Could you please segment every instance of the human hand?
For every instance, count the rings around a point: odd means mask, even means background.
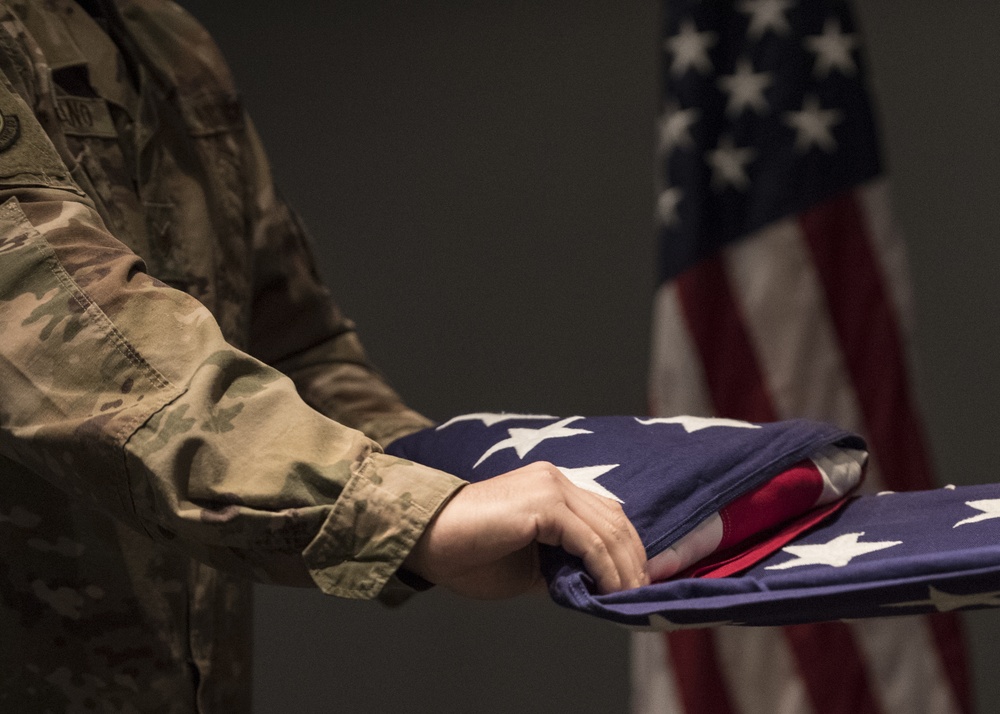
[[[544,585],[538,563],[538,543],[556,545],[581,558],[602,594],[649,584],[645,552],[637,533],[617,503],[575,486],[550,463],[537,462],[496,477],[463,487],[433,519],[403,564],[407,570],[460,594],[483,599],[510,597]]]

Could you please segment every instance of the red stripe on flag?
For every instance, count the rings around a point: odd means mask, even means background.
[[[927,619],[932,633],[936,648],[939,652],[943,668],[951,686],[953,695],[960,709],[963,714],[973,714],[974,710],[967,661],[967,648],[962,624],[957,614],[953,613],[928,614]]]
[[[815,711],[825,714],[877,714],[881,711],[878,703],[868,688],[864,662],[856,646],[850,629],[842,623],[834,622],[791,626],[784,628],[785,637],[794,653]],[[855,681],[859,685],[851,686]]]
[[[678,631],[665,634],[665,640],[670,654],[671,662],[667,663],[668,667],[672,664],[677,683],[684,714],[739,714],[729,698],[727,685],[722,675],[722,669],[718,661],[712,631],[700,629]]]
[[[812,508],[823,493],[824,482],[814,461],[807,459],[795,464],[774,478],[733,501],[719,511],[723,526],[723,535],[717,550],[722,550],[800,516]]]
[[[859,202],[853,192],[845,192],[806,211],[799,219],[825,291],[831,315],[861,408],[872,449],[887,487],[894,490],[929,489],[934,487],[920,419],[910,396],[904,349],[898,323]],[[957,616],[950,614],[928,618],[941,663],[962,712],[972,712],[972,707],[962,628]]]
[[[702,362],[708,389],[718,416],[760,422],[777,420],[764,379],[745,328],[743,319],[730,287],[720,254],[716,254],[684,272],[677,279],[678,296],[688,329]]]
[[[800,223],[826,294],[829,310],[861,408],[871,445],[887,488],[894,490],[929,489],[934,487],[924,444],[922,427],[910,397],[904,351],[893,306],[884,283],[861,210],[853,192],[845,192],[806,211],[800,217]]]
[[[720,256],[715,255],[681,274],[677,280],[677,294],[687,327],[704,368],[707,386],[717,414],[759,421],[769,421],[775,418],[757,362],[731,291]],[[736,714],[716,652],[713,633],[702,630],[670,632],[667,639],[685,714]]]
[[[703,365],[708,389],[718,416],[753,421],[772,421],[778,418],[727,276],[721,256],[717,254],[680,275],[677,282],[682,312]],[[849,628],[842,622],[783,629],[817,714],[867,714],[879,711],[862,666],[863,658]],[[699,649],[700,666],[713,669],[678,672],[679,685],[686,707],[689,699],[705,706],[712,701],[718,682],[724,682],[713,651],[710,657]],[[675,669],[686,655],[683,647],[690,645],[704,650],[713,646],[713,640],[707,636],[704,640],[669,640],[672,650],[676,647]],[[853,708],[843,708],[841,700],[848,697]],[[830,664],[838,666],[835,675],[831,677]],[[708,711],[725,711],[709,707]]]

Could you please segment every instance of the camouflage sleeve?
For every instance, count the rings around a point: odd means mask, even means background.
[[[376,442],[323,416],[301,400],[290,378],[227,344],[210,312],[196,300],[147,276],[142,261],[108,232],[92,204],[81,192],[36,117],[23,76],[8,82],[9,61],[0,75],[0,379],[0,453],[54,483],[69,494],[109,512],[151,538],[177,547],[213,565],[269,582],[318,585],[325,592],[347,597],[373,597],[384,587],[436,511],[462,483],[454,477],[384,455]]]
[[[431,425],[430,421],[407,407],[369,361],[351,321],[344,317],[317,273],[309,242],[298,218],[275,193],[267,160],[253,126],[249,123],[248,173],[254,187],[254,204],[257,212],[254,233],[254,298],[251,322],[251,353],[290,376],[306,402],[334,420],[360,430],[384,446],[395,439]]]

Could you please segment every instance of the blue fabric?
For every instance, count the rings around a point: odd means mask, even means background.
[[[467,480],[478,481],[510,471],[535,461],[547,461],[562,469],[616,465],[596,481],[621,500],[625,512],[637,530],[650,558],[670,546],[712,513],[825,446],[836,443],[864,450],[862,439],[832,425],[802,420],[753,425],[743,422],[682,417],[687,423],[619,416],[562,418],[508,418],[489,426],[480,418],[456,420],[395,441],[388,452],[456,475]],[[513,447],[501,448],[483,459],[483,455],[510,439],[530,440],[532,432],[542,435],[552,429],[581,432],[543,440],[521,457]],[[486,421],[501,415],[486,415]]]
[[[987,500],[1000,511],[1000,483],[929,491],[863,496],[854,499],[834,517],[795,540],[790,546],[825,544],[849,534],[864,534],[857,539],[864,543],[899,543],[855,557],[845,566],[817,564],[778,570],[772,568],[798,559],[786,547],[739,576],[719,579],[687,579],[670,581],[611,595],[595,595],[588,590],[590,579],[572,563],[551,561],[548,575],[552,597],[565,606],[626,625],[662,627],[726,623],[752,625],[781,625],[817,621],[914,614],[1000,605],[1000,516],[956,525],[988,514],[969,504]]]
[[[710,626],[715,624],[778,625],[815,621],[910,614],[1000,605],[1000,483],[920,492],[858,496],[836,514],[738,576],[714,579],[677,579],[611,595],[597,595],[579,560],[556,548],[544,548],[543,566],[553,599],[564,606],[621,624],[638,627]],[[861,438],[831,426],[802,420],[765,424],[753,429],[738,421],[693,419],[674,423],[630,417],[527,418],[498,415],[465,415],[435,429],[424,430],[391,444],[389,452],[478,482],[541,459],[566,469],[618,464],[595,480],[619,499],[651,556],[675,542],[706,516],[825,445],[837,443],[852,448],[865,448]]]

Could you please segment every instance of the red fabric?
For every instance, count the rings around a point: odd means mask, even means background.
[[[724,528],[719,550],[726,549],[751,537],[806,512],[816,504],[823,491],[823,478],[815,464],[810,460],[803,460],[761,486],[731,503],[719,512]]]
[[[803,679],[814,710],[817,714],[879,714],[883,711],[876,697],[869,686],[865,654],[859,647],[849,627],[841,622],[831,622],[791,626],[784,628],[786,638],[797,662],[799,674]],[[831,676],[831,665],[837,666],[838,676]],[[844,681],[857,683],[853,686],[844,686]]]
[[[740,714],[729,698],[727,684],[719,662],[711,631],[705,630],[687,630],[666,634],[665,639],[671,662],[664,665],[669,667],[672,662],[678,685],[678,693],[683,704],[685,714]]]
[[[831,317],[836,327],[868,429],[867,438],[878,459],[886,486],[894,490],[932,489],[934,483],[924,443],[923,426],[910,395],[907,365],[897,321],[873,252],[871,237],[854,192],[848,192],[817,205],[800,216],[800,224],[827,295]],[[943,614],[930,620],[931,630],[941,655],[941,662],[963,712],[973,712],[962,628],[955,614]]]
[[[769,397],[767,384],[757,360],[738,305],[733,295],[720,254],[715,255],[683,273],[677,278],[678,294],[687,327],[693,339],[703,366],[708,389],[716,409],[716,415],[754,422],[778,421],[778,416]]]
[[[776,528],[761,532],[734,548],[718,551],[708,558],[704,559],[678,577],[692,577],[719,578],[734,575],[752,566],[780,549],[799,535],[821,522],[844,506],[849,500],[843,499],[826,505],[812,509],[796,518]]]
[[[868,441],[879,462],[886,487],[893,490],[925,490],[935,487],[924,445],[923,428],[910,395],[907,363],[895,313],[879,271],[879,263],[858,201],[853,192],[845,192],[813,207],[800,215],[800,224],[825,291],[830,315],[836,330],[865,420]]]
[[[698,351],[704,370],[706,383],[718,416],[753,421],[773,421],[779,418],[771,398],[767,382],[755,355],[742,313],[728,280],[721,255],[717,253],[677,278],[678,293],[686,324]],[[791,650],[818,714],[838,714],[841,710],[837,701],[831,701],[829,709],[822,699],[825,688],[822,684],[831,664],[846,656],[853,656],[856,663],[864,662],[846,624],[832,623],[828,626],[808,625],[785,629]],[[678,681],[687,714],[700,710],[692,708],[693,701],[708,711],[723,711],[722,706],[731,706],[725,688],[705,685],[713,681],[724,681],[720,672],[713,673],[707,669],[700,671],[678,672]],[[875,702],[866,673],[860,666],[838,672],[837,678],[826,678],[859,702]],[[675,663],[683,656],[685,644],[690,645],[682,632],[668,634]],[[827,640],[834,636],[839,646],[836,659],[827,647]],[[714,640],[710,636],[698,640],[702,647],[711,647]]]

